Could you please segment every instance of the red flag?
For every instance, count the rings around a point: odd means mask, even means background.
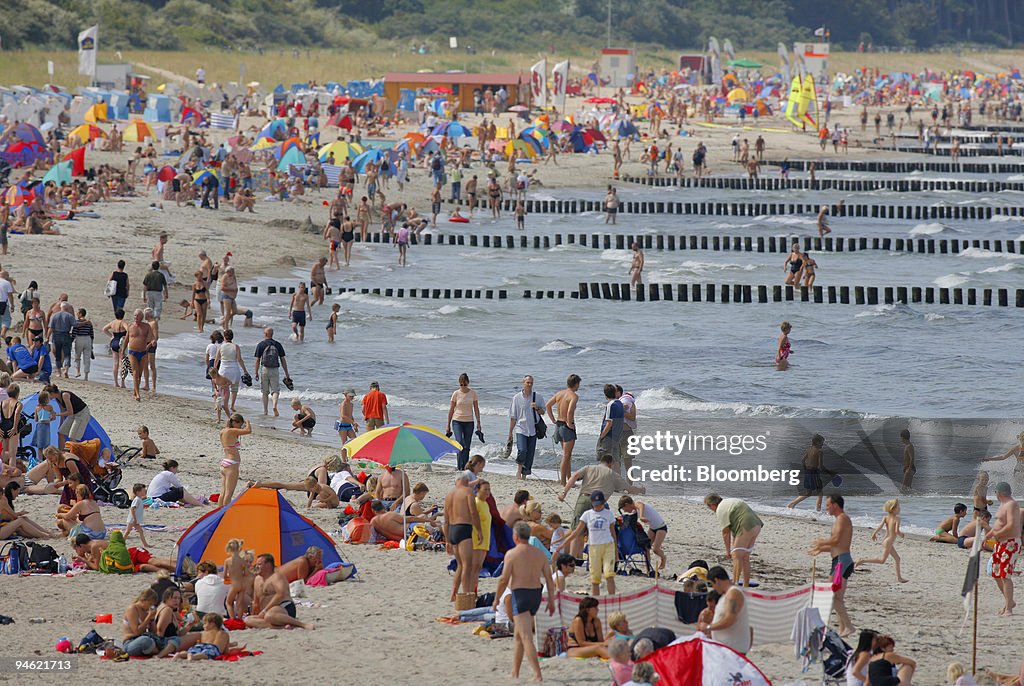
[[[81,176],[85,174],[85,149],[84,146],[76,149],[63,157],[61,161],[72,161],[72,176]]]

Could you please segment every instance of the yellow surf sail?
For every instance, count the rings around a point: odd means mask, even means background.
[[[800,96],[799,117],[805,120],[813,126],[816,130],[818,126],[819,116],[814,80],[812,75],[808,74],[804,79]]]
[[[785,113],[785,117],[794,125],[800,127],[802,124],[798,110],[801,98],[801,81],[799,76],[794,76],[792,80],[787,102]]]

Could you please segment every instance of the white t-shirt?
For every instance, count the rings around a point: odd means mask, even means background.
[[[132,518],[133,513],[135,521],[141,527],[144,522],[144,499],[138,496],[136,496],[132,501],[130,507],[130,511],[125,525],[131,525],[133,517]]]
[[[222,344],[212,342],[206,346],[206,354],[211,363],[216,359],[216,355]]]
[[[0,303],[7,303],[9,306],[9,299],[14,290],[12,285],[7,279],[0,278]]]
[[[511,621],[506,611],[505,605],[505,601],[512,593],[512,589],[507,587],[500,599],[496,609],[495,621],[501,623],[509,624]]]
[[[662,528],[667,525],[664,519],[651,505],[644,503],[644,516],[647,518],[649,527],[653,530]]]
[[[221,577],[215,574],[208,574],[195,582],[195,590],[197,597],[197,611],[205,613],[213,613],[224,614],[226,609],[225,603],[230,587],[226,585]]]
[[[344,483],[350,483],[345,480],[354,476],[348,471],[341,471],[336,473],[331,477],[330,486],[336,493],[341,488]]]
[[[158,498],[166,493],[173,488],[183,488],[182,484],[175,473],[165,470],[153,477],[148,487],[148,495],[152,498]]]
[[[605,506],[602,510],[598,511],[593,509],[585,511],[579,520],[585,523],[588,529],[589,543],[591,545],[609,544],[613,543],[612,530],[616,520],[614,514]]]
[[[560,526],[552,530],[550,548],[550,549],[554,555],[557,550],[568,533],[564,527]]]
[[[514,432],[528,437],[536,435],[536,420],[543,413],[532,409],[531,404],[535,402],[538,407],[543,408],[545,403],[544,398],[538,393],[532,393],[528,396],[524,396],[521,390],[512,399],[509,410],[509,417],[516,420]]]
[[[633,395],[629,393],[624,393],[619,399],[623,407],[624,414],[623,423],[635,432],[637,428],[637,423],[635,419],[629,419],[628,414],[631,408],[635,406],[635,399]]]

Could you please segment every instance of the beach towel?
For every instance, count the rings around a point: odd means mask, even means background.
[[[109,574],[134,574],[134,568],[131,557],[125,544],[123,532],[116,530],[110,533],[108,546],[100,556],[99,571]]]

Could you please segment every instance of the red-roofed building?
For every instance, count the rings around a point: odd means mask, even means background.
[[[478,89],[482,92],[488,88],[495,92],[504,87],[508,94],[508,106],[521,102],[527,103],[529,98],[529,75],[522,72],[508,73],[420,73],[388,72],[384,78],[384,93],[390,107],[395,108],[400,99],[402,90],[427,91],[434,88],[446,88],[451,90],[450,101],[454,102],[460,111],[473,112],[473,92]]]

